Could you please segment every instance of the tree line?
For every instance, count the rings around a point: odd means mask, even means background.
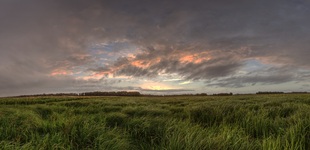
[[[178,94],[162,95],[144,94],[139,93],[141,92],[135,91],[114,91],[110,92],[98,91],[94,91],[96,92],[92,92],[74,93],[62,93],[48,94],[42,93],[44,94],[25,95],[15,96],[18,97],[27,97],[46,96],[149,96],[149,97],[153,96],[157,97],[158,96],[166,96],[164,97],[171,96],[208,96],[208,94],[206,93],[187,94]],[[284,93],[286,92],[281,92],[275,91],[277,92],[271,91],[260,91],[256,93],[253,93],[258,95],[271,94],[309,94],[309,92],[292,92]],[[224,96],[241,95],[245,95],[243,94],[234,94],[230,92],[231,93],[220,93],[212,94],[212,96]]]
[[[133,92],[129,91],[130,92],[126,91],[110,92],[103,92],[98,91],[94,92],[91,92],[79,93],[79,96],[139,96],[141,95],[140,92],[132,91]]]

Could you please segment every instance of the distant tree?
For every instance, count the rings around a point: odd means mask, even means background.
[[[230,96],[234,94],[232,93],[220,93],[216,94],[212,94],[215,96]]]
[[[195,95],[200,96],[207,96],[207,93],[198,93]]]

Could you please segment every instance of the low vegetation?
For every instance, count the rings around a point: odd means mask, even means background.
[[[91,97],[65,96],[59,97],[55,96],[8,98],[0,98],[0,149],[103,149],[112,150],[153,149],[182,150],[193,149],[202,150],[206,149],[215,150],[219,149],[244,150],[310,150],[310,95],[306,94],[269,94],[267,95],[246,95],[224,96],[196,96],[152,97]]]

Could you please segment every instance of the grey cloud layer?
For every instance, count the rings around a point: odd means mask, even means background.
[[[157,52],[163,50],[153,50],[151,52],[139,55],[132,61],[141,61],[145,63],[150,63],[150,65],[146,68],[142,68],[138,66],[133,66],[128,59],[124,58],[120,59],[116,62],[116,66],[123,66],[115,73],[120,75],[135,76],[144,76],[153,77],[157,75],[162,72],[167,73],[176,73],[182,76],[187,79],[192,80],[204,79],[220,77],[228,75],[236,71],[242,64],[238,62],[239,60],[233,55],[228,54],[223,56],[224,55],[211,56],[213,57],[211,60],[199,62],[200,63],[187,62],[183,63],[179,61],[180,57],[178,54],[183,52],[174,51],[166,52],[166,54],[161,54]],[[159,60],[156,62],[152,63],[152,61],[154,58]]]
[[[51,84],[56,88],[63,89],[73,85],[68,83],[80,82],[71,75],[61,79],[49,76],[52,71],[59,68],[71,71],[80,68],[85,72],[89,71],[96,72],[111,70],[117,66],[123,66],[114,71],[115,75],[126,75],[136,77],[155,77],[160,73],[176,73],[186,79],[197,80],[207,80],[232,75],[241,68],[244,60],[258,57],[271,64],[277,63],[309,69],[310,35],[310,22],[309,18],[310,10],[310,5],[308,1],[300,0],[293,1],[289,0],[278,0],[274,1],[264,0],[257,1],[243,0],[230,1],[226,0],[213,0],[209,1],[199,0],[190,1],[186,0],[175,1],[171,0],[166,1],[118,0],[113,1],[103,0],[48,0],[44,1],[38,0],[1,0],[0,5],[0,92],[10,91],[18,93],[18,89],[34,88],[39,85],[43,88]],[[90,55],[89,48],[95,43],[125,41],[140,48],[141,53],[137,54],[135,59],[122,62],[121,59],[125,60],[130,58],[122,58],[110,64],[98,66],[98,60]],[[212,58],[200,63],[181,63],[179,54],[199,54],[206,51],[212,53]],[[146,68],[137,67],[129,63],[134,60],[145,61],[160,57],[160,61],[156,61]],[[233,83],[246,82],[256,80],[260,81],[269,80],[267,74],[266,77],[250,76],[240,79],[229,79]],[[280,70],[277,75],[271,74],[270,78],[283,78]],[[279,83],[288,81],[284,80],[273,80]],[[115,51],[122,51],[116,47]]]

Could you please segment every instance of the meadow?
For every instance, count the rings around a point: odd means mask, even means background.
[[[84,149],[117,150],[137,150],[141,149],[153,150],[310,150],[310,94],[277,94],[275,95],[245,95],[223,96],[185,96],[163,97],[98,97],[76,96],[66,96],[6,98],[0,98],[0,149],[66,149],[79,150]]]

